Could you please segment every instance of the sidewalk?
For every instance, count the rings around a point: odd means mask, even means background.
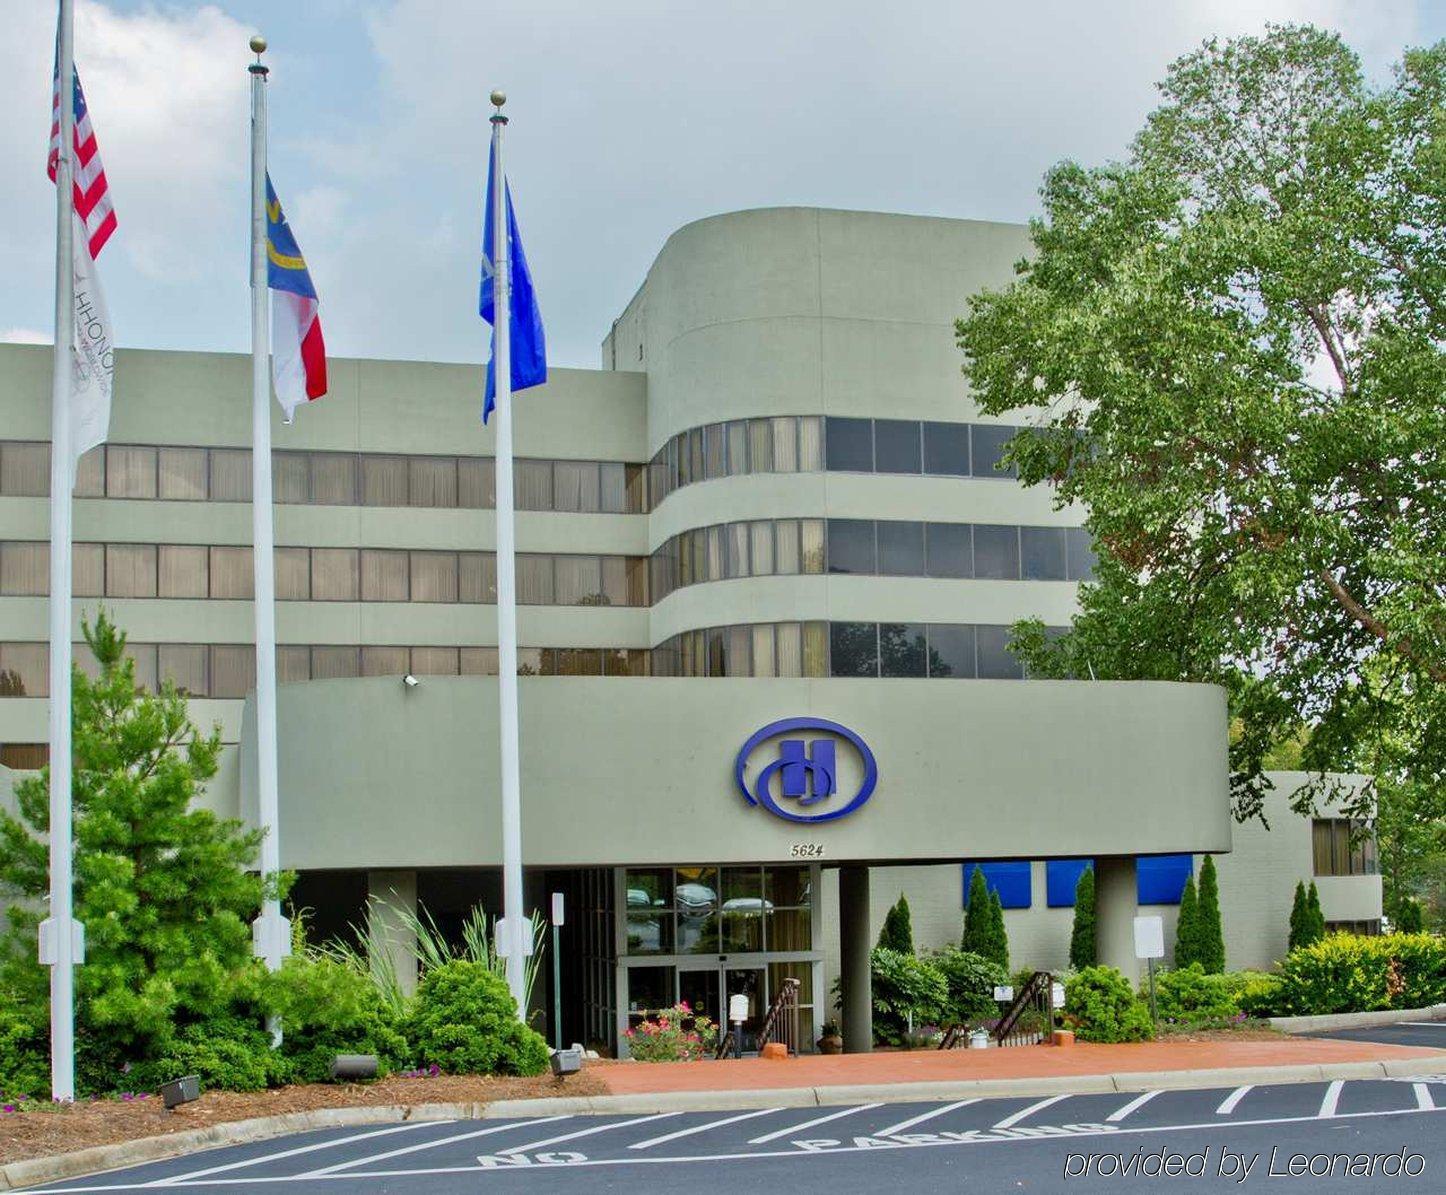
[[[663,1064],[617,1064],[595,1068],[593,1072],[616,1095],[806,1088],[875,1087],[896,1084],[984,1082],[1168,1072],[1261,1070],[1261,1082],[1269,1081],[1268,1072],[1275,1068],[1436,1059],[1446,1072],[1446,1051],[1378,1043],[1291,1037],[1271,1040],[1172,1042],[1156,1042],[1110,1045],[1078,1043],[1070,1047],[1026,1046],[980,1050],[927,1050],[829,1056],[811,1055],[780,1061],[741,1059]]]

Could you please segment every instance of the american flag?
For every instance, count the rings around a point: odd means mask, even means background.
[[[73,75],[74,99],[74,139],[73,174],[75,211],[85,224],[91,258],[96,259],[118,223],[110,199],[106,177],[77,71]],[[53,183],[56,179],[60,148],[60,82],[58,66],[54,76],[51,136],[48,159],[48,174]]]

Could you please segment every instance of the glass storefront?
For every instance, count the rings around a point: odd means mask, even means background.
[[[749,998],[749,1016],[744,1023],[745,1048],[752,1048],[754,1035],[784,979],[794,978],[800,981],[800,1042],[811,1043],[825,1011],[818,1004],[822,958],[816,896],[819,889],[819,867],[807,865],[699,865],[620,870],[623,957],[619,961],[619,1033],[657,1010],[681,1002],[723,1026],[730,997],[742,994]]]

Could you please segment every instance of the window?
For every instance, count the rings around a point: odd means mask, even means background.
[[[976,633],[978,677],[982,679],[1023,679],[1022,666],[1007,648],[1012,630],[1006,626],[977,626]]]
[[[43,642],[31,643],[0,643],[0,697],[45,697],[49,695],[48,644]]]
[[[208,494],[206,449],[198,448],[166,448],[158,449],[158,496],[163,499],[176,500],[205,500]]]
[[[1020,531],[1020,542],[1023,578],[1027,580],[1065,580],[1067,575],[1066,562],[1066,537],[1064,528],[1023,527]]]
[[[1066,532],[1067,554],[1067,572],[1069,580],[1076,581],[1092,579],[1096,562],[1096,556],[1089,531],[1083,528],[1068,528]]]
[[[1005,445],[1019,429],[1013,426],[974,424],[971,431],[972,451],[972,474],[976,477],[1013,478],[1017,476],[1017,470],[1011,465],[1006,468],[999,468]]]
[[[831,519],[827,521],[828,533],[828,572],[872,575],[878,571],[875,549],[875,526],[871,520],[844,519]]]
[[[243,449],[210,449],[210,498],[215,501],[250,502],[252,495],[252,464],[250,451]]]
[[[160,545],[158,549],[158,595],[163,598],[186,598],[203,599],[209,597],[209,549],[199,545]]]
[[[413,671],[410,660],[410,651],[407,647],[397,646],[374,646],[368,645],[361,648],[360,662],[361,676],[401,676]]]
[[[362,459],[362,474],[361,497],[362,505],[389,507],[405,506],[409,504],[410,483],[408,458],[401,456],[366,455]]]
[[[553,487],[551,510],[571,512],[595,512],[599,510],[600,485],[598,464],[593,462],[558,461],[552,465]]]
[[[770,575],[777,571],[775,567],[773,523],[767,520],[760,520],[749,524],[751,552],[751,564],[753,576]]]
[[[104,563],[105,545],[97,543],[74,543],[73,548],[72,573],[72,591],[74,596],[85,597],[98,597],[104,594]]]
[[[911,624],[881,623],[879,627],[879,650],[880,674],[884,677],[906,678],[926,676],[926,634],[924,625]]]
[[[514,499],[517,510],[547,511],[551,509],[553,498],[552,465],[550,461],[528,460],[516,460],[514,464]]]
[[[968,524],[929,523],[926,528],[927,544],[927,575],[931,577],[950,578],[969,578],[974,575],[972,527]]]
[[[919,474],[922,470],[921,436],[919,423],[915,421],[880,419],[874,421],[875,470],[880,473]]]
[[[599,509],[606,513],[626,513],[630,510],[629,497],[629,470],[633,470],[634,477],[642,475],[637,466],[626,466],[620,463],[605,462],[599,465],[600,502]]]
[[[599,605],[602,594],[601,564],[598,557],[577,555],[557,556],[554,563],[554,579],[555,586],[553,602],[559,605]]]
[[[362,549],[360,553],[360,563],[361,601],[366,602],[407,601],[409,596],[409,553],[403,550]]]
[[[829,642],[831,673],[834,677],[876,677],[878,673],[878,628],[876,623],[833,622],[829,627]]]
[[[248,600],[253,597],[252,551],[250,547],[225,547],[217,546],[210,549],[210,574],[211,598]],[[108,549],[107,564],[107,585],[109,589],[111,563]]]
[[[441,508],[455,508],[458,504],[458,473],[456,459],[449,457],[413,457],[410,462],[410,505],[414,507]]]
[[[773,451],[773,472],[797,472],[798,465],[797,420],[791,417],[782,417],[772,419]]]
[[[49,444],[43,443],[0,442],[0,496],[47,496],[49,492]]]
[[[772,428],[769,419],[751,419],[748,425],[749,449],[749,465],[751,473],[765,473],[771,471],[773,459]],[[679,484],[687,484],[680,475]]]
[[[109,544],[106,549],[106,567],[105,588],[107,597],[130,598],[154,598],[157,594],[157,549],[155,545],[135,544]]]
[[[305,548],[277,547],[274,554],[274,580],[277,600],[292,600],[305,601],[311,599],[311,551]],[[163,556],[162,567],[164,580],[165,561]]]
[[[1318,876],[1351,876],[1378,874],[1377,850],[1374,832],[1359,821],[1341,818],[1317,818],[1312,821],[1314,874]]]
[[[904,576],[922,576],[925,572],[924,524],[916,522],[896,521],[879,521],[877,525],[878,570],[881,575]]]
[[[975,627],[967,625],[933,624],[928,627],[928,676],[935,677],[971,678],[976,675],[975,644]]]
[[[317,601],[357,601],[360,595],[359,553],[357,549],[347,548],[315,548],[310,550],[311,566],[311,599]]]
[[[458,595],[458,565],[456,552],[413,551],[410,555],[410,600],[416,602],[456,603]]]
[[[714,424],[704,428],[705,460],[705,471],[704,475],[706,479],[716,479],[726,475],[726,459],[727,449],[725,424]]]
[[[359,648],[349,645],[313,646],[311,663],[313,680],[352,678],[359,675]]]
[[[820,471],[823,467],[823,433],[822,420],[818,417],[800,417],[799,422],[799,470],[806,472]]]
[[[169,680],[179,692],[194,697],[209,696],[209,649],[203,645],[162,644],[157,646],[159,680],[163,683]]]
[[[458,462],[458,506],[467,509],[491,509],[495,507],[495,462],[489,458],[461,458]]]
[[[1012,526],[974,525],[974,574],[976,578],[1018,580],[1020,575],[1019,542],[1019,528]]]
[[[75,497],[103,497],[105,493],[105,460],[106,450],[104,444],[89,450],[80,457],[78,462],[74,492]]]
[[[969,425],[926,421],[923,425],[924,472],[932,475],[967,476],[970,472],[970,446]]]
[[[521,553],[516,556],[516,596],[519,604],[553,605],[553,558],[546,555]]]
[[[411,650],[411,671],[418,675],[457,675],[459,671],[459,650],[454,647],[430,646],[418,646]]]
[[[242,698],[255,687],[255,653],[251,645],[214,645],[211,651],[211,695],[215,698]]]
[[[355,505],[357,501],[357,459],[353,454],[335,453],[312,453],[310,463],[312,501],[317,504],[334,505]]]
[[[152,447],[131,447],[111,446],[106,449],[106,497],[118,498],[154,499],[157,495],[157,450]]]
[[[841,471],[872,472],[874,467],[873,427],[870,419],[829,417],[825,421],[825,461],[828,471]]]
[[[311,499],[310,466],[308,454],[294,451],[274,451],[273,456],[273,497],[275,502],[287,504],[308,504]]]
[[[309,647],[294,645],[279,645],[277,649],[276,662],[276,674],[278,683],[291,683],[311,680],[311,652]]]
[[[8,542],[0,544],[0,595],[13,596],[43,596],[48,593],[49,579],[48,573],[49,563],[48,542]]]

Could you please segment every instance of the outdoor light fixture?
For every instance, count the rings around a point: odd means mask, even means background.
[[[376,1055],[364,1054],[337,1054],[330,1067],[331,1077],[335,1080],[362,1080],[375,1079],[379,1071],[379,1059]]]
[[[409,690],[416,688],[420,683],[418,679],[415,675],[408,673],[402,679],[403,685]]]
[[[181,1104],[198,1100],[200,1092],[199,1076],[191,1075],[167,1082],[159,1085],[165,1109],[170,1110]]]
[[[566,1075],[577,1073],[582,1069],[582,1051],[576,1048],[555,1050],[552,1054],[550,1059],[552,1071],[555,1076],[560,1078]]]

